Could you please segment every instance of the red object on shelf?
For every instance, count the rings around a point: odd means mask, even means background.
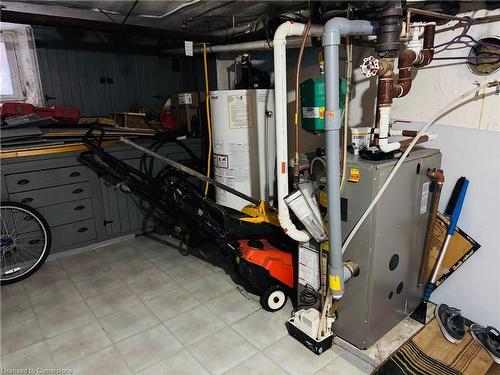
[[[48,108],[46,107],[36,107],[29,103],[11,102],[1,103],[0,112],[0,116],[3,118],[14,116],[26,115],[32,113],[34,113],[41,118],[51,117],[62,123],[75,124],[79,122],[80,116],[79,108],[56,106]]]
[[[69,123],[74,124],[78,123],[80,117],[80,113],[78,109],[74,107],[64,107],[56,106],[48,108],[40,107],[34,107],[34,112],[42,118],[47,117],[51,117],[62,123]]]
[[[10,102],[6,102],[1,104],[0,113],[0,117],[4,118],[12,116],[17,116],[26,115],[34,112],[34,105],[26,103]]]

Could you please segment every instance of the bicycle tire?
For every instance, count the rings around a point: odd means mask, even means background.
[[[5,212],[2,210],[11,208],[12,209],[22,211],[30,215],[37,220],[38,224],[39,224],[45,239],[45,244],[41,253],[34,264],[27,271],[9,278],[4,278],[3,268],[0,273],[0,285],[8,285],[22,280],[34,274],[45,262],[51,250],[52,238],[50,228],[44,217],[35,209],[24,204],[8,201],[2,201],[0,204],[0,212]],[[1,229],[3,233],[4,227],[2,226]],[[2,223],[3,225],[3,218]]]

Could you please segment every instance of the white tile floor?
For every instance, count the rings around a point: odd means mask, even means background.
[[[162,238],[158,241],[143,236],[50,261],[33,276],[19,283],[1,288],[1,367],[5,369],[48,368],[62,368],[72,370],[73,374],[244,374],[370,374],[372,366],[337,346],[320,356],[316,356],[288,335],[284,323],[291,311],[291,305],[276,313],[270,313],[261,309],[257,296],[245,291],[230,265],[216,248],[202,249],[188,255],[173,246],[170,239]]]

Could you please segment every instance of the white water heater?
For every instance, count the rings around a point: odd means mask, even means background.
[[[215,180],[254,198],[272,202],[274,197],[275,163],[276,154],[275,137],[274,90],[262,89],[251,89],[247,90],[227,90],[210,92],[211,117],[213,145],[213,161]],[[216,203],[239,210],[251,203],[216,187]]]

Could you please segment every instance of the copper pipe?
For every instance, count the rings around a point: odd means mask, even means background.
[[[410,137],[415,137],[418,133],[418,131],[410,130],[401,130],[401,136]],[[377,135],[377,134],[372,127],[371,134]]]
[[[379,78],[378,89],[377,99],[378,103],[377,104],[377,109],[381,106],[389,106],[392,104],[393,94],[393,87],[394,81],[393,72],[391,71]]]
[[[405,33],[406,35],[406,39],[409,40],[410,36],[410,29],[411,17],[412,13],[415,14],[425,15],[428,16],[448,20],[456,20],[462,23],[467,23],[469,19],[463,17],[452,16],[440,13],[429,11],[413,8],[408,8],[407,10],[406,25],[406,29]]]
[[[408,49],[401,51],[398,62],[399,75],[398,82],[395,84],[392,68],[393,61],[385,60],[383,64],[389,67],[381,77],[380,76],[378,87],[378,96],[377,94],[378,103],[377,108],[380,106],[391,106],[393,98],[405,96],[409,91],[411,87],[412,77],[412,66],[417,57],[415,51]]]
[[[418,131],[408,130],[402,130],[402,136],[415,137],[418,133]]]
[[[401,148],[405,148],[408,147],[413,140],[415,138],[410,138],[399,141],[400,145]],[[430,138],[426,135],[422,135],[417,141],[416,144],[424,143],[428,141],[429,139]]]
[[[304,50],[307,39],[310,32],[311,26],[311,19],[309,19],[303,33],[303,37],[297,61],[295,89],[295,112],[294,116],[295,134],[295,145],[294,168],[294,182],[298,183],[300,171],[299,167],[300,157],[300,145],[299,116],[299,92],[300,72],[300,68]]]
[[[399,75],[397,84],[393,84],[392,89],[392,93],[393,97],[403,97],[410,91],[412,82],[412,68],[413,64],[417,58],[416,54],[413,50],[407,49],[401,52],[398,61],[398,65]]]
[[[398,61],[398,70],[399,74],[397,83],[394,80],[393,69],[394,59],[381,59],[381,71],[378,86],[375,127],[379,129],[380,107],[391,107],[394,98],[402,97],[408,94],[412,86],[412,71],[413,67],[421,67],[427,65],[432,61],[434,53],[433,49],[435,32],[435,24],[425,25],[424,34],[423,48],[418,55],[412,49],[405,49],[400,53]],[[408,147],[412,140],[412,138],[401,141],[401,147]],[[429,136],[421,136],[417,143],[422,143],[428,141]],[[372,145],[379,145],[379,135],[375,134]],[[415,137],[417,133],[403,134]]]
[[[434,54],[434,39],[436,26],[433,24],[425,25],[424,32],[423,48],[420,52],[417,61],[413,65],[416,67],[422,67],[428,65],[432,61]]]
[[[418,285],[421,286],[427,282],[426,278],[429,261],[431,246],[433,231],[435,226],[440,198],[445,178],[442,170],[440,169],[427,170],[427,176],[436,183],[436,187],[433,196],[430,210],[425,239],[420,266],[418,280]]]

